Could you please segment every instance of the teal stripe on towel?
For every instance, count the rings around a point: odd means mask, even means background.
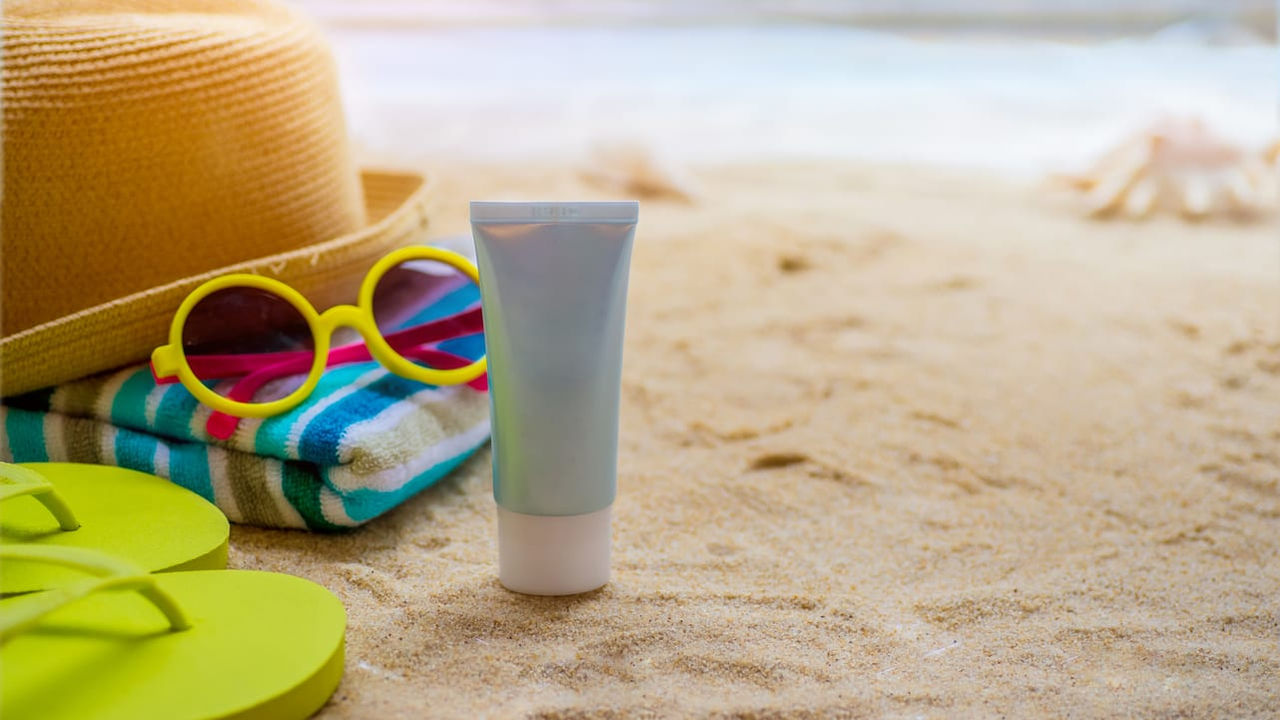
[[[210,473],[208,454],[209,446],[193,443],[171,443],[169,464],[170,472],[170,480],[198,494],[216,505],[216,500]]]
[[[199,402],[185,388],[176,383],[167,388],[159,403],[154,424],[155,431],[165,436],[183,440],[194,440],[191,429],[191,419]]]
[[[322,484],[311,466],[290,461],[283,463],[282,478],[282,491],[286,498],[303,517],[310,530],[335,531],[347,529],[327,521],[323,515],[319,495]]]
[[[44,433],[44,414],[15,408],[6,408],[5,430],[14,462],[45,462],[49,460]]]
[[[111,402],[110,421],[117,426],[142,430],[149,428],[146,417],[146,399],[155,385],[154,381],[148,368],[144,367],[134,372],[121,386]]]

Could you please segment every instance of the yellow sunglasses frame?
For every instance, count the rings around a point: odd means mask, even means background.
[[[230,274],[207,281],[191,292],[179,307],[170,326],[168,344],[155,349],[150,359],[157,377],[177,377],[183,386],[202,403],[218,411],[239,417],[262,418],[284,413],[299,405],[314,391],[326,368],[332,334],[340,327],[351,327],[359,332],[374,359],[397,375],[432,385],[454,385],[469,382],[487,371],[487,357],[483,357],[462,368],[440,369],[422,367],[400,356],[383,337],[373,317],[373,295],[378,283],[386,272],[404,262],[415,260],[433,260],[455,267],[479,285],[478,269],[466,257],[445,249],[427,246],[414,246],[393,251],[379,260],[366,275],[359,290],[357,305],[337,305],[320,314],[301,293],[279,280],[251,274]],[[190,367],[183,349],[182,331],[189,314],[198,303],[212,293],[232,287],[257,288],[274,294],[290,303],[306,319],[314,341],[314,359],[305,382],[286,397],[263,403],[244,403],[220,396],[204,385]]]

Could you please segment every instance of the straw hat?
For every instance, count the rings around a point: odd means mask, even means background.
[[[258,0],[5,0],[2,27],[3,195],[0,273],[0,395],[15,394],[145,359],[154,347],[164,343],[172,314],[189,291],[213,275],[248,271],[279,278],[301,290],[318,308],[353,299],[361,277],[387,250],[412,243],[426,225],[426,180],[415,174],[357,170],[351,159],[331,53],[315,27],[291,10]]]

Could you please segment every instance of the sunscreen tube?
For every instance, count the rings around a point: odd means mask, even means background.
[[[615,497],[622,348],[630,256],[639,210],[636,202],[572,203],[518,203],[472,202],[471,220],[476,246],[482,298],[491,403],[494,495],[498,510],[499,580],[511,591],[539,595],[564,595],[591,591],[607,583],[610,575],[611,509]]]

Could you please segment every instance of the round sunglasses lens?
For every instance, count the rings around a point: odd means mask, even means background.
[[[485,354],[479,288],[468,275],[452,265],[434,260],[409,260],[392,267],[379,280],[373,295],[373,313],[378,329],[396,353],[417,365],[437,369],[451,369],[468,365]]]
[[[269,291],[246,287],[232,287],[213,292],[201,299],[192,309],[183,326],[183,349],[189,365],[198,378],[220,395],[240,402],[263,403],[286,397],[304,382],[314,360],[314,338],[305,316],[289,301]]]

